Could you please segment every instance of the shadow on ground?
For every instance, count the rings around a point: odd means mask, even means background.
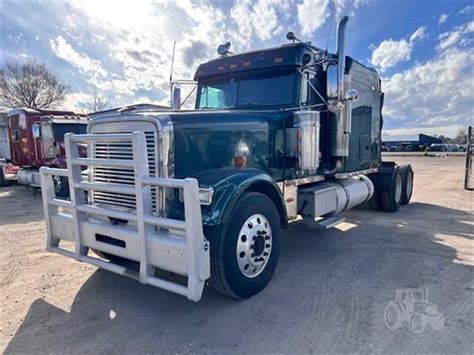
[[[41,299],[36,300],[7,348],[6,353],[118,352],[122,353],[167,352],[233,352],[240,353],[269,352],[394,353],[435,352],[468,353],[471,348],[472,323],[466,320],[473,319],[472,296],[472,269],[454,247],[441,242],[443,234],[454,240],[461,238],[473,239],[472,215],[466,212],[427,204],[416,203],[401,209],[399,214],[370,213],[364,208],[347,213],[348,222],[355,227],[344,232],[336,229],[323,232],[310,231],[300,222],[295,222],[285,234],[279,265],[271,283],[262,293],[246,301],[237,301],[226,298],[207,287],[200,303],[191,302],[182,297],[100,270],[96,271],[84,284],[76,296],[69,313]],[[387,304],[395,295],[395,290],[409,287],[428,288],[431,302],[435,303],[445,318],[444,328],[439,332],[428,328],[421,334],[411,333],[407,328],[391,331],[384,324],[383,313]]]

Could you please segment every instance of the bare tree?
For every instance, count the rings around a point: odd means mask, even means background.
[[[92,95],[89,100],[83,103],[82,106],[85,111],[90,112],[97,112],[102,111],[110,107],[111,105],[111,99],[101,94],[94,88],[93,94]]]
[[[461,144],[466,144],[467,140],[468,133],[466,128],[462,128],[460,129],[459,130],[456,139],[456,143]]]
[[[33,61],[25,64],[7,62],[0,70],[0,101],[5,105],[9,107],[24,107],[36,109],[41,108],[45,109],[57,107],[64,102],[68,91],[68,87],[60,82],[59,78],[47,68],[45,64]]]

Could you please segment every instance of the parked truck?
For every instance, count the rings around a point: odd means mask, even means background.
[[[15,180],[20,184],[40,187],[39,168],[43,166],[58,168],[66,168],[64,140],[64,135],[69,132],[77,134],[86,133],[87,121],[87,116],[68,111],[42,110],[38,109],[18,108],[8,112],[8,127],[10,150],[10,160],[5,168],[15,172],[5,176],[10,180]],[[54,189],[57,197],[67,197],[69,193],[69,186],[66,178],[58,176],[53,176]],[[85,146],[83,150],[85,155]]]
[[[136,110],[132,107],[90,121],[87,134],[67,134],[65,140],[68,169],[41,168],[43,199],[48,232],[47,249],[184,296],[193,301],[200,300],[206,281],[223,294],[239,299],[248,298],[263,290],[272,277],[278,260],[283,230],[300,216],[311,228],[322,230],[336,226],[344,220],[342,212],[366,202],[375,210],[393,212],[410,201],[413,187],[413,171],[409,165],[401,167],[381,160],[381,140],[383,95],[378,74],[345,54],[345,31],[347,16],[339,21],[337,53],[333,54],[298,40],[291,31],[286,37],[292,42],[279,47],[239,54],[229,54],[229,44],[219,47],[219,58],[200,65],[196,71],[197,95],[195,110],[185,111]],[[71,193],[70,201],[55,199],[50,175],[67,176]],[[87,144],[87,158],[81,158],[78,149]],[[75,243],[72,251],[59,243],[65,240]],[[81,174],[81,166],[88,166],[87,174]]]

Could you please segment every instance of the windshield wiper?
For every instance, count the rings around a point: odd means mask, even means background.
[[[237,107],[244,106],[255,106],[262,105],[261,103],[249,102],[245,102],[243,103],[239,103],[235,106]]]

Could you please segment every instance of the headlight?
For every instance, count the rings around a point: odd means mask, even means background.
[[[199,188],[199,196],[200,204],[203,205],[209,205],[213,202],[212,201],[214,190],[213,188]],[[184,203],[184,198],[182,189],[179,189],[179,198],[180,202]]]

